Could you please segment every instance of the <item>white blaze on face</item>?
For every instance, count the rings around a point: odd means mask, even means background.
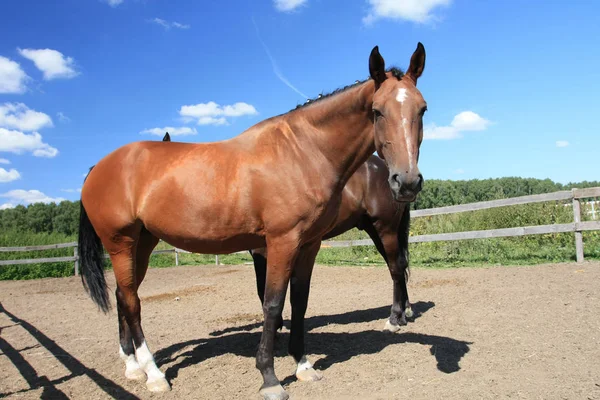
[[[400,88],[399,90],[398,88],[398,93],[396,99],[396,100],[402,104],[403,104],[407,97],[408,97],[407,92],[408,91],[404,88]]]
[[[410,129],[410,125],[408,122],[407,118],[403,118],[402,121],[402,128],[403,128],[406,147],[406,150],[408,155],[409,167],[410,171],[412,171],[413,167],[413,155],[411,149],[412,151],[412,139]]]

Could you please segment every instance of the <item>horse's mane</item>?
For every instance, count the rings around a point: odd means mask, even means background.
[[[304,104],[298,104],[292,111],[302,108],[324,99],[329,98],[336,95],[365,82],[372,78],[369,78],[361,81],[357,80],[352,84],[337,89],[327,94],[319,94],[316,98],[312,99],[308,99]],[[396,79],[400,80],[404,76],[404,72],[399,68],[393,66],[386,70],[386,72],[390,72]]]

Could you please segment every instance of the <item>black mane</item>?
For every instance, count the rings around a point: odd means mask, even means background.
[[[292,111],[299,109],[319,101],[323,99],[331,97],[337,94],[345,91],[348,89],[352,88],[365,82],[372,78],[370,78],[360,81],[358,80],[352,84],[337,89],[327,94],[319,94],[317,98],[312,99],[308,99],[304,104],[298,104]],[[396,79],[400,80],[404,76],[404,72],[399,68],[395,67],[392,67],[386,70],[386,72],[390,72]]]

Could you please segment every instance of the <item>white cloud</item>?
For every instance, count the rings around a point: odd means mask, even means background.
[[[24,103],[5,103],[0,106],[0,127],[11,128],[26,131],[33,131],[41,129],[45,127],[53,127],[52,119],[47,114],[29,109]]]
[[[0,169],[0,183],[5,183],[14,181],[20,179],[21,177],[20,173],[15,169],[5,170],[7,169],[1,168]]]
[[[30,79],[17,62],[11,60],[0,55],[0,93],[5,94],[18,94],[26,92],[26,82]]]
[[[567,141],[563,140],[558,140],[560,141],[556,141],[556,147],[562,148],[565,147],[569,146],[571,144]]]
[[[6,203],[1,205],[0,206],[0,210],[4,210],[13,208],[16,206],[10,203]]]
[[[39,157],[53,157],[58,154],[58,150],[55,148],[42,141],[42,137],[37,131],[29,134],[14,130],[9,130],[4,128],[0,128],[0,152],[9,152],[17,154],[21,154],[25,152],[32,152],[33,155]]]
[[[307,0],[273,0],[275,8],[279,11],[286,12],[292,11],[301,6],[305,4],[306,4]]]
[[[112,7],[116,7],[124,2],[124,0],[103,0]]]
[[[79,189],[61,189],[62,192],[71,193],[77,193],[81,192],[81,188],[77,188]]]
[[[196,128],[184,127],[165,127],[161,128],[157,127],[156,128],[146,129],[140,132],[140,134],[149,134],[153,135],[162,136],[167,132],[172,136],[193,135],[197,134]]]
[[[183,24],[175,21],[171,22],[160,18],[155,18],[151,20],[150,21],[148,21],[161,26],[167,30],[168,30],[172,28],[183,29],[189,29],[191,25],[185,24]]]
[[[57,116],[59,120],[59,121],[64,122],[69,122],[72,120],[62,112],[57,112]]]
[[[196,120],[199,125],[224,125],[228,123],[227,119],[228,117],[232,118],[247,115],[254,115],[258,114],[257,110],[251,105],[243,102],[239,102],[232,105],[221,106],[214,102],[211,101],[207,103],[201,103],[194,105],[183,105],[178,113],[187,120]]]
[[[453,0],[367,0],[371,7],[368,14],[363,19],[363,23],[370,24],[377,20],[386,18],[396,20],[405,20],[417,23],[425,23],[436,19],[436,16],[431,12],[436,8],[449,5]]]
[[[449,126],[438,126],[434,124],[430,124],[424,127],[424,139],[435,139],[446,140],[459,138],[463,137],[462,132],[469,131],[482,131],[487,129],[491,122],[488,120],[471,111],[465,111],[456,115]]]
[[[459,168],[460,169],[457,169],[453,172],[456,174],[464,174],[465,171],[463,169]]]
[[[10,161],[6,159],[2,158],[0,158],[0,164],[10,164]]]
[[[57,203],[66,200],[63,198],[53,198],[44,194],[38,190],[29,190],[15,189],[17,190],[12,190],[3,194],[0,194],[0,197],[7,198],[11,201],[18,204],[24,204],[24,205],[36,203],[49,203],[53,202]]]
[[[36,67],[43,72],[44,78],[46,80],[59,79],[59,78],[66,79],[72,78],[80,74],[75,70],[75,60],[71,57],[66,57],[59,51],[51,49],[20,49],[19,47],[18,52],[24,57],[34,62]]]

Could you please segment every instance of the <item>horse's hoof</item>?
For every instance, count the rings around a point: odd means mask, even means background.
[[[275,386],[261,388],[259,392],[263,397],[264,400],[286,400],[290,397],[280,384]]]
[[[296,371],[296,376],[299,381],[317,381],[322,379],[322,374],[318,372],[313,368],[309,368],[301,371]]]
[[[143,370],[139,367],[138,368],[126,369],[125,374],[126,378],[130,380],[142,380],[146,379],[146,375]]]
[[[155,380],[151,381],[147,381],[146,385],[148,390],[152,392],[166,392],[171,390],[171,388],[169,384],[166,379],[163,377],[161,378],[156,378]]]
[[[394,333],[400,330],[402,328],[400,327],[402,326],[393,324],[388,320],[387,320],[383,329],[393,333]]]
[[[411,308],[410,306],[405,309],[405,316],[408,318],[412,318],[414,315],[414,311],[413,313],[412,306]]]

